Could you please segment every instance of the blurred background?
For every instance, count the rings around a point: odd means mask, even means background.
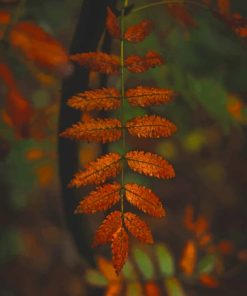
[[[50,0],[0,0],[0,189],[1,195],[0,222],[0,296],[25,296],[138,295],[199,296],[208,295],[241,296],[247,294],[246,275],[247,248],[246,244],[247,150],[247,5],[246,1],[208,0],[188,1],[184,4],[168,4],[132,13],[130,9],[156,1],[135,0],[129,2],[130,8],[126,17],[126,26],[135,24],[146,18],[153,20],[154,30],[142,43],[126,45],[127,53],[143,55],[150,49],[160,53],[166,61],[165,65],[140,75],[126,74],[126,88],[140,85],[164,87],[176,91],[177,95],[173,103],[147,109],[133,108],[126,110],[126,119],[145,114],[160,114],[172,120],[178,127],[177,135],[165,140],[142,140],[128,137],[127,148],[142,149],[160,154],[175,166],[176,178],[169,181],[157,181],[128,172],[126,179],[151,187],[160,197],[167,211],[167,216],[163,219],[143,218],[151,227],[156,243],[148,248],[132,240],[130,257],[120,277],[116,277],[111,266],[109,246],[91,250],[93,234],[105,215],[97,214],[86,217],[74,216],[73,212],[78,202],[90,189],[77,190],[67,189],[67,185],[74,172],[107,151],[121,151],[120,142],[109,145],[77,143],[57,137],[59,133],[82,116],[66,107],[66,100],[77,92],[106,85],[120,86],[119,76],[115,76],[108,79],[104,76],[89,72],[69,62],[69,54],[97,50],[119,52],[119,44],[104,32],[106,5],[110,5],[117,14],[121,1],[81,0],[68,1]]]

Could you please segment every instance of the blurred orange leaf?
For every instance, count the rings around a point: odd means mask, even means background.
[[[173,4],[169,4],[167,5],[167,9],[171,16],[172,16],[181,24],[189,28],[192,27],[192,28],[196,26],[196,22],[194,18],[192,16],[187,10],[185,6],[182,4],[175,3]]]
[[[232,242],[231,241],[223,240],[225,241],[221,241],[217,246],[217,250],[218,248],[219,252],[223,254],[223,255],[227,255],[232,253],[234,249],[234,246]]]
[[[21,52],[26,58],[31,60],[38,65],[47,68],[51,70],[58,69],[65,71],[68,66],[68,56],[65,50],[62,45],[49,34],[36,24],[29,21],[24,21],[15,25],[12,29],[10,33],[10,42],[12,46]]]
[[[199,279],[201,284],[209,288],[215,288],[219,287],[219,283],[218,280],[211,276],[206,274],[202,275],[201,275]]]
[[[54,176],[54,170],[52,166],[50,165],[44,165],[39,167],[38,167],[36,172],[37,174],[39,184],[41,187],[45,187],[49,185],[52,180]]]
[[[194,271],[197,258],[197,252],[195,242],[192,241],[192,240],[188,240],[186,244],[183,251],[182,257],[180,261],[180,266],[182,271],[188,276],[192,275]]]
[[[161,294],[159,286],[154,282],[150,281],[146,283],[144,288],[145,290],[145,295],[148,296],[160,296]]]
[[[217,0],[217,4],[219,12],[223,15],[226,15],[230,13],[230,1],[228,0]]]
[[[42,149],[36,148],[35,148],[28,150],[26,153],[26,158],[31,161],[40,159],[41,158],[44,156],[44,151]]]

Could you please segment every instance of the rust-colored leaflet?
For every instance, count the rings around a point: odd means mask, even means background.
[[[83,213],[91,214],[96,212],[98,211],[102,211],[106,210],[112,206],[120,200],[120,193],[121,185],[115,182],[112,184],[104,184],[103,186],[97,187],[95,191],[93,191],[81,201],[75,211],[76,214]]]
[[[79,187],[84,186],[90,184],[99,184],[103,183],[108,179],[112,177],[115,177],[120,171],[121,166],[120,163],[121,156],[119,154],[115,153],[111,153],[104,155],[95,160],[96,161],[91,162],[85,166],[85,170],[76,173],[70,184],[71,187]]]
[[[88,68],[92,71],[108,74],[116,74],[119,72],[120,66],[120,60],[118,56],[105,53],[101,52],[91,52],[87,53],[75,54],[70,57],[71,60],[78,63],[82,66],[84,66]]]
[[[130,134],[134,136],[136,136],[140,138],[151,138],[170,137],[177,129],[175,124],[174,124],[170,121],[160,116],[154,115],[143,115],[145,116],[140,116],[128,121],[126,125]]]
[[[134,106],[146,107],[147,106],[163,104],[170,103],[173,99],[175,95],[175,92],[171,90],[167,89],[148,87],[138,86],[138,87],[126,90],[126,96],[128,100],[129,103]]]
[[[121,136],[122,131],[121,130],[121,122],[116,119],[107,119],[109,118],[103,119],[97,118],[84,122],[79,122],[70,127],[60,134],[61,136],[72,139],[77,140],[84,140],[90,142],[103,142],[101,143],[112,142],[118,140]]]
[[[117,274],[120,272],[123,266],[127,259],[129,250],[129,240],[128,235],[123,226],[122,226],[114,233],[111,246],[112,252],[112,257],[113,265]]]
[[[164,209],[160,200],[150,189],[143,186],[138,185],[134,183],[130,184],[130,183],[125,185],[125,195],[127,200],[132,204],[145,213],[149,214],[155,217],[161,217],[165,216],[165,209]]]
[[[150,33],[152,31],[153,25],[151,21],[149,20],[144,20],[139,23],[135,25],[129,27],[126,32],[125,31],[124,37],[127,41],[135,43],[143,41]]]
[[[87,91],[80,93],[77,94],[68,100],[67,104],[71,107],[82,111],[103,110],[109,110],[116,109],[121,106],[120,105],[120,95],[119,91],[114,88],[101,88],[103,89],[98,89]]]
[[[106,26],[107,30],[112,37],[118,39],[120,38],[120,27],[116,16],[109,7],[107,7],[107,11]]]
[[[162,57],[157,53],[150,51],[143,57],[142,57],[138,55],[132,55],[128,56],[125,60],[125,66],[130,72],[135,73],[142,73],[150,69],[151,68],[165,64],[164,63],[164,61]]]
[[[128,212],[124,214],[124,221],[127,228],[130,233],[140,241],[146,243],[151,244],[153,243],[153,239],[151,231],[147,224],[140,218],[136,215],[130,212]]]
[[[110,242],[112,239],[113,235],[121,225],[122,224],[121,213],[120,211],[115,211],[111,213],[103,220],[103,222],[102,223],[97,230],[95,235],[94,238],[92,246],[95,247],[99,245],[105,244]]]
[[[175,172],[173,166],[160,156],[149,152],[139,151],[131,151],[126,154],[125,158],[127,159],[128,164],[131,169],[141,174],[148,175],[146,176],[151,176],[164,179],[169,179],[175,177]]]

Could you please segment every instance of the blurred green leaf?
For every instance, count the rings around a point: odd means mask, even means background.
[[[135,262],[143,276],[143,277],[145,280],[149,280],[153,278],[154,274],[154,267],[149,255],[142,249],[138,247],[135,247],[133,250],[133,255]]]
[[[173,276],[175,271],[174,259],[173,259],[172,255],[168,249],[165,245],[163,245],[159,244],[155,246],[155,251],[157,258],[157,262],[158,262],[161,273],[163,275],[166,277]]]
[[[137,275],[133,265],[131,261],[129,260],[128,259],[124,266],[122,270],[122,273],[125,279],[126,278],[128,280],[132,280],[137,279]]]
[[[201,274],[208,274],[212,272],[214,270],[217,260],[216,256],[210,254],[205,256],[199,261],[198,266],[198,273]]]
[[[174,278],[169,278],[165,279],[165,285],[168,295],[169,296],[184,296],[186,295],[181,284],[177,278],[173,277]]]
[[[90,284],[91,285],[101,287],[105,287],[109,284],[108,283],[105,277],[99,272],[95,270],[91,269],[88,269],[85,274],[85,278],[86,282]]]

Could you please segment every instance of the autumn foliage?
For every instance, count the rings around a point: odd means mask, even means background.
[[[173,166],[160,156],[149,152],[133,150],[134,151],[126,151],[121,155],[117,153],[110,153],[102,156],[87,165],[85,169],[75,174],[70,184],[71,187],[78,187],[90,184],[100,185],[80,202],[75,211],[76,214],[104,211],[120,202],[121,208],[108,214],[97,230],[93,242],[93,246],[111,243],[113,265],[117,274],[120,272],[128,256],[129,244],[129,233],[142,243],[153,243],[153,238],[148,225],[137,215],[131,212],[124,212],[124,199],[145,213],[157,217],[165,217],[165,210],[158,196],[148,188],[134,183],[125,184],[124,177],[125,163],[135,172],[148,176],[164,179],[169,179],[175,177],[175,172]],[[67,101],[69,106],[80,111],[109,110],[121,108],[122,115],[125,101],[132,107],[138,106],[143,107],[168,103],[172,101],[175,95],[174,91],[167,89],[143,86],[138,86],[125,91],[123,72],[127,70],[133,73],[142,73],[151,68],[164,64],[164,59],[157,53],[149,50],[144,56],[132,55],[125,57],[121,51],[121,57],[101,52],[78,53],[71,56],[71,60],[94,71],[111,75],[121,75],[123,85],[120,90],[113,88],[106,88],[90,90],[76,94]],[[123,117],[119,119],[111,118],[91,118],[78,122],[61,133],[61,136],[76,140],[106,143],[116,141],[121,138],[125,140],[125,130],[132,136],[140,138],[168,138],[176,131],[176,125],[167,119],[156,115],[144,115],[125,121]],[[124,32],[115,14],[108,7],[107,12],[106,27],[110,35],[114,38],[119,39],[124,49],[124,42],[138,43],[148,36],[153,26],[151,21],[145,20],[128,28]],[[121,174],[119,182],[109,183],[104,183],[109,179]]]

